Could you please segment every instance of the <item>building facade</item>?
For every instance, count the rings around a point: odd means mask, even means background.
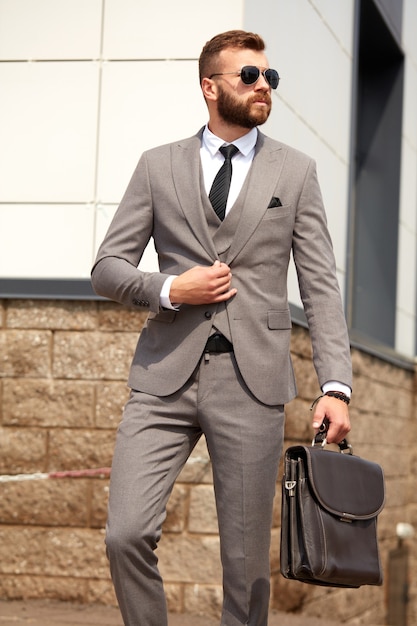
[[[396,523],[417,523],[413,480],[416,406],[415,369],[417,334],[417,0],[210,0],[163,0],[151,4],[140,0],[0,0],[0,433],[0,472],[6,476],[109,467],[115,428],[125,396],[125,381],[133,347],[144,319],[93,296],[88,276],[97,250],[141,153],[148,148],[194,134],[208,119],[198,83],[197,59],[204,43],[218,32],[238,27],[260,33],[266,40],[268,61],[282,76],[264,132],[315,157],[332,237],[354,358],[353,436],[361,454],[382,463],[387,479],[387,512],[380,523],[386,581],[382,589],[337,593],[341,616],[349,603],[349,623],[391,623],[394,607],[393,579],[404,575],[409,596],[405,614],[417,616],[417,582],[408,577],[414,557],[414,541],[396,538]],[[16,546],[37,546],[41,552],[15,552],[0,560],[0,593],[6,597],[33,596],[112,601],[104,553],[100,553],[98,571],[92,562],[100,550],[105,514],[106,477],[84,475],[78,482],[68,476],[60,482],[0,481],[0,530],[8,547],[15,536],[28,538]],[[212,558],[218,547],[212,508],[210,467],[203,449],[178,484],[168,520],[166,544],[162,543],[171,605],[176,610],[218,609],[220,586],[218,566]],[[318,395],[294,267],[290,268],[289,291],[294,323],[293,348],[300,398],[288,408],[287,442],[309,438],[308,400]],[[319,591],[282,586],[274,554],[274,606],[323,614]],[[211,564],[205,573],[180,566],[193,549]],[[151,245],[140,263],[144,269],[157,269]],[[63,545],[63,561],[52,549]],[[77,561],[81,550],[88,562]],[[296,413],[304,416],[297,425]]]

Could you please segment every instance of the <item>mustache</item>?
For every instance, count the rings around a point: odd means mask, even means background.
[[[263,102],[269,105],[271,105],[271,98],[270,94],[266,93],[264,94],[260,94],[252,96],[249,100],[250,104],[258,102]]]

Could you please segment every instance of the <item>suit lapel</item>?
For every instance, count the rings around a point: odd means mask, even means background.
[[[275,191],[278,179],[279,179],[284,161],[285,152],[280,144],[271,140],[263,134],[259,133],[254,159],[248,175],[248,179],[245,184],[247,190],[241,217],[234,238],[226,259],[226,263],[230,264],[236,256],[242,249],[258,225],[264,214]]]
[[[200,154],[202,130],[201,129],[197,135],[173,145],[172,150],[172,166],[173,180],[179,204],[186,220],[189,224],[193,234],[210,256],[211,260],[217,257],[213,241],[210,234],[208,225],[201,199],[201,175]]]
[[[258,225],[264,214],[275,191],[284,161],[285,153],[281,145],[259,132],[254,159],[244,186],[246,190],[246,196],[243,200],[243,208],[241,217],[226,259],[226,263],[230,264],[244,246]],[[203,128],[195,136],[179,142],[172,146],[172,167],[173,179],[179,205],[195,237],[213,260],[217,257],[217,253],[208,225],[201,199],[201,173],[200,156],[201,140]]]

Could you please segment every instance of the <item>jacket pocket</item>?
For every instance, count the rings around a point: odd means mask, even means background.
[[[287,330],[292,328],[291,315],[289,309],[284,310],[269,310],[267,313],[267,318],[268,328],[272,330]]]
[[[282,205],[280,206],[272,207],[268,207],[263,217],[263,220],[278,219],[287,217],[293,213],[292,205]]]

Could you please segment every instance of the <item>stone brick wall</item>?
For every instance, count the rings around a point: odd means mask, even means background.
[[[145,316],[107,302],[0,300],[0,598],[54,598],[84,602],[115,603],[104,547],[104,535],[108,482],[115,432],[127,394],[126,382],[129,365]],[[272,571],[272,604],[275,608],[331,618],[351,624],[385,624],[395,582],[389,574],[392,556],[398,546],[396,523],[405,521],[417,527],[417,498],[414,477],[417,469],[416,382],[415,372],[353,349],[354,393],[351,409],[353,427],[351,439],[356,454],[379,462],[385,470],[388,503],[379,520],[381,556],[385,573],[385,585],[354,590],[327,589],[284,580],[279,573],[280,489],[278,484],[271,555]],[[204,441],[200,442],[181,474],[173,492],[158,552],[170,610],[218,615],[222,598],[217,528],[210,463]],[[309,404],[319,393],[311,359],[311,348],[307,331],[298,325],[293,327],[292,352],[300,396],[287,406],[286,445],[311,439]],[[413,538],[403,543],[408,553],[408,623],[417,623],[417,553]],[[75,475],[67,472],[104,468],[100,473]],[[21,474],[20,480],[3,479]],[[58,477],[44,477],[58,471]]]

